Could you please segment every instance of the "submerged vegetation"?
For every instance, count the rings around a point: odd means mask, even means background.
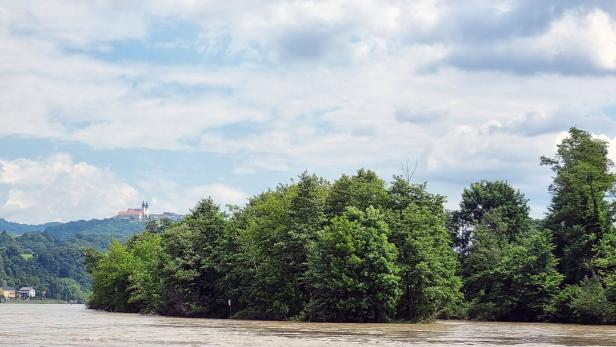
[[[388,185],[372,171],[362,169],[352,176],[344,175],[332,183],[309,173],[301,173],[298,180],[252,197],[243,208],[234,207],[226,214],[209,198],[201,201],[183,221],[176,223],[150,222],[143,233],[134,236],[124,244],[115,241],[104,254],[91,249],[86,254],[86,267],[93,277],[93,292],[89,301],[90,308],[127,312],[146,312],[172,315],[264,319],[293,319],[340,322],[423,321],[451,317],[492,320],[616,323],[616,231],[613,224],[616,205],[611,201],[616,177],[611,171],[613,164],[607,157],[607,143],[591,137],[589,133],[573,128],[560,145],[554,158],[542,158],[541,163],[552,168],[555,180],[549,188],[553,198],[545,220],[531,220],[526,197],[521,192],[503,181],[479,181],[464,190],[459,210],[451,212],[444,210],[444,197],[427,191],[426,184],[413,184],[407,176],[395,176]]]

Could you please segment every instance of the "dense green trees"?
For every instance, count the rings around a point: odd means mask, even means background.
[[[504,241],[487,229],[479,228],[477,232],[476,243],[471,250],[469,258],[469,265],[474,270],[465,280],[465,291],[469,304],[469,317],[492,320],[534,321],[548,319],[551,301],[558,292],[563,276],[556,270],[557,260],[552,252],[551,238],[548,232],[539,230],[534,230],[523,235],[513,242]]]
[[[459,211],[454,213],[453,232],[459,234],[458,243],[464,281],[463,291],[469,304],[469,317],[478,319],[532,321],[548,318],[549,304],[559,288],[562,278],[556,268],[558,261],[554,254],[549,231],[533,228],[528,214],[529,210],[525,196],[505,182],[482,181],[473,184],[463,193]]]
[[[391,231],[390,239],[398,249],[397,263],[400,268],[400,286],[402,293],[397,311],[397,318],[412,321],[432,320],[440,314],[454,314],[463,301],[460,291],[461,280],[457,273],[459,267],[449,234],[445,226],[447,216],[443,207],[444,197],[428,193],[425,189],[425,185],[413,185],[401,177],[395,177],[389,192],[388,224]]]
[[[614,187],[615,177],[611,170],[613,165],[607,157],[607,143],[593,138],[589,133],[573,128],[559,146],[555,158],[542,157],[541,164],[550,165],[555,174],[554,181],[550,187],[553,197],[547,218],[536,224],[530,221],[524,196],[503,182],[480,182],[465,190],[459,211],[454,212],[450,224],[453,234],[457,235],[464,280],[463,290],[469,305],[468,316],[483,319],[510,320],[546,320],[588,323],[616,323],[616,297],[614,293],[616,238],[613,223],[613,204],[608,198]]]
[[[597,323],[616,323],[616,231],[614,227],[613,204],[609,199],[615,181],[607,155],[606,144],[577,129],[573,129],[559,147],[555,158],[543,158],[542,163],[551,166],[555,173],[552,204],[545,220],[531,220],[526,196],[506,182],[482,180],[471,185],[463,192],[459,210],[449,213],[444,210],[445,197],[427,192],[425,184],[414,184],[397,175],[388,185],[372,171],[362,169],[352,176],[343,175],[332,184],[314,175],[303,173],[296,182],[284,184],[250,198],[246,206],[230,208],[226,214],[210,199],[202,200],[184,220],[175,224],[147,225],[144,233],[129,239],[125,246],[115,242],[104,255],[92,250],[86,252],[86,264],[94,279],[90,306],[115,311],[139,311],[190,316],[225,317],[229,314],[228,299],[233,317],[259,319],[296,319],[339,322],[428,321],[440,317],[466,317],[471,319]]]
[[[308,271],[306,275],[311,288],[311,298],[306,309],[307,319],[317,321],[352,322],[381,322],[393,317],[399,294],[399,270],[395,263],[396,257],[396,246],[389,243],[387,226],[380,212],[370,206],[363,212],[350,206],[343,215],[334,218],[318,235],[316,241],[311,244]]]
[[[218,268],[220,255],[218,251],[218,244],[226,229],[228,221],[217,205],[210,199],[205,199],[200,202],[182,224],[171,228],[162,234],[162,248],[164,256],[162,263],[163,289],[166,296],[166,310],[172,314],[204,316],[203,315],[220,317],[226,314],[226,299],[218,289],[218,281],[222,275]]]
[[[616,239],[614,225],[615,210],[613,198],[616,176],[612,171],[614,164],[608,157],[608,146],[606,142],[594,138],[587,132],[572,127],[567,138],[562,141],[554,158],[542,157],[542,164],[550,166],[555,174],[554,180],[550,188],[553,197],[545,223],[546,227],[552,231],[556,254],[560,259],[559,267],[568,285],[564,290],[564,294],[558,296],[553,306],[557,319],[587,323],[616,323],[616,299],[614,283],[616,272],[614,257],[616,253]]]
[[[343,176],[332,185],[318,176],[302,173],[297,181],[252,197],[244,207],[231,209],[232,215],[225,215],[210,199],[202,201],[181,223],[164,226],[148,225],[142,235],[129,240],[125,246],[114,244],[106,256],[91,251],[86,260],[95,284],[90,306],[111,310],[140,311],[192,316],[225,317],[228,313],[228,299],[232,302],[232,314],[237,318],[331,320],[340,321],[430,320],[449,312],[463,301],[460,291],[461,280],[457,275],[458,265],[449,233],[445,228],[444,198],[427,192],[424,185],[415,185],[396,177],[388,190],[383,180],[370,170],[359,170],[354,176]],[[121,291],[126,295],[113,295]]]
[[[589,133],[575,128],[570,130],[569,137],[562,141],[554,158],[542,157],[542,164],[550,166],[555,174],[554,181],[550,187],[553,197],[546,223],[553,233],[556,246],[556,253],[562,260],[560,266],[561,271],[565,274],[568,283],[576,283],[587,276],[591,276],[593,272],[591,259],[596,256],[596,247],[601,241],[605,233],[609,232],[614,221],[614,211],[613,206],[606,198],[607,194],[613,192],[616,176],[611,171],[614,164],[607,157],[607,143],[601,140],[593,139]]]
[[[92,295],[89,299],[90,307],[112,311],[127,312],[133,312],[138,311],[139,307],[131,302],[129,289],[130,285],[130,278],[135,262],[133,257],[125,246],[116,241],[110,245],[108,252],[101,257],[92,273],[93,281]]]
[[[472,184],[463,191],[459,210],[454,212],[452,216],[451,226],[456,246],[462,255],[466,255],[473,241],[475,227],[483,222],[485,216],[489,214],[493,216],[498,215],[501,222],[504,223],[505,229],[501,230],[510,241],[518,234],[527,231],[529,227],[529,208],[527,204],[527,200],[522,193],[510,186],[507,182],[483,180]]]

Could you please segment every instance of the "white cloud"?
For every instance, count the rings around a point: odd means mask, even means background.
[[[444,60],[462,68],[485,70],[495,70],[514,71],[526,74],[546,72],[570,74],[575,75],[593,73],[616,72],[616,23],[613,12],[597,7],[589,2],[587,6],[571,6],[560,11],[555,10],[545,15],[540,24],[530,22],[528,27],[536,26],[535,30],[519,33],[530,19],[512,16],[517,21],[508,28],[491,28],[497,32],[502,29],[501,37],[490,37],[487,31],[484,38],[478,37],[476,41],[452,41],[451,55]],[[481,28],[483,23],[477,23],[476,27]]]
[[[537,39],[532,53],[543,54],[546,59],[554,61],[562,57],[573,59],[587,60],[598,69],[605,70],[616,70],[616,23],[607,12],[599,9],[594,9],[590,11],[572,11],[567,13],[561,18],[553,23],[545,34]]]
[[[74,141],[100,149],[142,148],[186,152],[224,154],[235,174],[251,175],[273,171],[339,171],[373,166],[387,173],[397,169],[402,160],[420,161],[418,175],[449,188],[442,192],[455,197],[464,182],[489,175],[511,178],[537,192],[546,190],[542,182],[534,188],[530,183],[543,173],[537,158],[552,146],[555,137],[572,125],[600,128],[611,138],[616,134],[616,123],[601,110],[615,103],[616,35],[613,6],[592,2],[483,1],[453,2],[435,1],[256,1],[234,2],[193,1],[75,2],[13,2],[0,5],[0,85],[7,86],[0,98],[0,136],[14,135]],[[190,22],[200,30],[194,42],[182,42],[183,49],[189,49],[204,62],[191,65],[150,63],[147,59],[134,59],[107,61],[97,58],[98,53],[111,51],[115,43],[172,47],[177,42],[148,42],[155,25],[159,22]],[[186,211],[207,194],[222,204],[242,201],[244,194],[209,177],[183,187],[169,181],[139,183],[139,191],[152,196],[154,209]],[[36,190],[16,189],[4,210],[20,218],[19,205],[28,210]],[[25,172],[48,165],[50,159],[16,167]],[[27,173],[28,180],[44,179]],[[17,187],[31,183],[3,183]],[[136,202],[122,201],[122,209]],[[18,180],[7,170],[6,179]]]
[[[59,154],[40,160],[21,159],[11,160],[0,160],[0,191],[4,191],[5,198],[0,198],[0,213],[3,218],[19,222],[38,223],[53,221],[67,221],[80,218],[88,219],[109,217],[119,210],[125,208],[129,203],[138,199],[137,191],[108,170],[94,166],[85,162],[74,162],[69,155]]]

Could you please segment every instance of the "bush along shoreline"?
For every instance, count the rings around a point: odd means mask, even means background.
[[[553,170],[553,181],[549,188],[553,199],[543,220],[530,219],[528,201],[522,193],[504,181],[479,181],[464,189],[458,211],[445,211],[443,196],[428,192],[426,184],[414,184],[408,171],[387,183],[373,171],[361,169],[351,176],[344,175],[332,182],[305,172],[295,180],[251,197],[245,207],[229,207],[226,213],[209,198],[201,200],[184,220],[174,223],[167,221],[150,222],[142,233],[135,235],[124,244],[115,241],[105,253],[90,249],[85,251],[86,266],[93,279],[89,308],[120,312],[137,312],[196,317],[344,322],[431,321],[438,318],[454,318],[508,321],[542,321],[599,324],[616,324],[616,231],[613,224],[616,207],[611,198],[616,180],[607,152],[607,143],[573,127],[554,157],[542,157],[540,162]]]

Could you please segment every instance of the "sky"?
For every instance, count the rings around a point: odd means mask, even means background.
[[[455,209],[465,186],[482,179],[504,179],[527,195],[534,218],[543,216],[551,198],[547,189],[552,177],[549,168],[539,166],[540,155],[552,155],[569,128],[576,125],[609,142],[611,158],[616,159],[616,1],[571,0],[361,1],[199,1],[195,0],[101,1],[0,1],[0,218],[28,223],[111,217],[118,211],[149,201],[151,210],[185,213],[200,199],[210,196],[220,204],[243,204],[249,196],[292,179],[306,169],[330,180],[365,167],[388,179],[399,172],[404,162],[415,168],[414,182],[427,182],[429,191],[448,196],[447,208]]]

